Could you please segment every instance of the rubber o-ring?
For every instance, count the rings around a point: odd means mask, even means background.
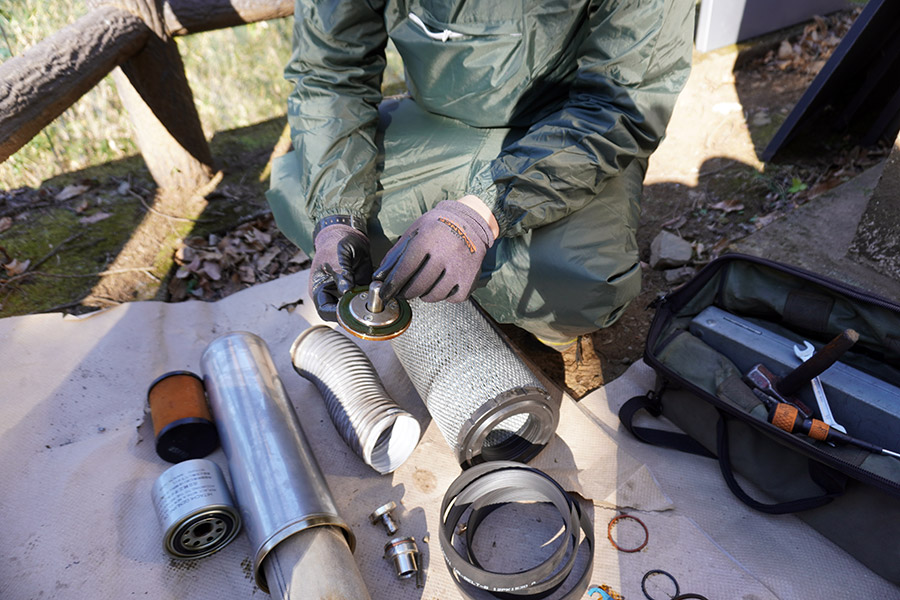
[[[677,580],[669,573],[660,569],[653,569],[644,574],[641,583],[641,588],[645,596],[649,600],[655,600],[647,591],[645,586],[648,579],[651,575],[663,575],[669,578],[673,583],[675,587],[675,592],[674,596],[669,598],[681,598],[679,594],[680,590]]]
[[[631,553],[637,552],[643,549],[647,544],[649,540],[649,532],[645,524],[640,519],[629,514],[622,514],[615,517],[609,522],[607,535],[610,542],[615,549],[622,552]],[[612,530],[615,524],[621,519],[627,519],[635,520],[644,530],[645,536],[643,543],[636,547],[631,549],[621,548],[613,539],[612,534]]]
[[[707,598],[699,594],[693,593],[686,593],[684,594],[675,596],[670,600],[708,600]]]

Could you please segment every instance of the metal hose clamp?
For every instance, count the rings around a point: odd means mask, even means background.
[[[494,461],[474,466],[463,472],[451,485],[444,497],[441,508],[440,545],[451,574],[464,596],[472,598],[473,588],[484,590],[495,598],[541,598],[559,589],[569,580],[576,580],[560,600],[573,600],[582,596],[587,589],[592,570],[594,545],[593,524],[577,503],[556,481],[541,471],[513,461]],[[547,560],[533,568],[514,573],[496,573],[482,568],[472,550],[472,543],[476,530],[486,516],[502,505],[517,502],[543,502],[553,505],[563,520],[563,533],[556,549]],[[465,532],[466,557],[454,547],[454,537],[461,519],[469,511]],[[572,570],[582,545],[586,547],[587,557],[583,572],[578,576],[572,575]]]

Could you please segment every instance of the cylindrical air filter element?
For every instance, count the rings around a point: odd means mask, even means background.
[[[257,586],[268,592],[263,561],[274,547],[295,533],[317,526],[332,526],[342,531],[351,552],[356,543],[352,531],[340,516],[327,484],[288,397],[265,342],[256,335],[246,332],[233,332],[217,338],[208,345],[200,360],[209,399],[223,449],[227,457],[235,494],[254,554],[253,565]],[[354,561],[331,565],[336,575],[346,569],[357,569]]]
[[[191,459],[168,468],[156,481],[152,489],[152,498],[164,535],[163,545],[166,552],[174,558],[185,559],[195,559],[209,555],[226,545],[236,536],[240,528],[241,520],[221,471],[216,463],[205,459]]]
[[[157,454],[166,461],[176,463],[191,459],[203,458],[215,450],[219,444],[216,428],[208,407],[203,383],[199,375],[186,371],[173,371],[159,376],[148,388],[148,399],[155,436]]]
[[[293,366],[298,373],[315,384],[323,398],[332,421],[343,439],[364,462],[382,474],[392,472],[406,460],[415,448],[419,440],[420,426],[417,420],[389,397],[374,367],[365,352],[351,339],[325,325],[317,325],[306,330],[298,336],[291,349]]]
[[[405,333],[391,340],[393,349],[438,427],[464,468],[489,460],[529,460],[547,444],[555,432],[559,417],[559,400],[555,401],[509,346],[501,338],[471,300],[459,303],[439,302],[427,303],[417,299],[411,302],[413,317],[411,325]]]

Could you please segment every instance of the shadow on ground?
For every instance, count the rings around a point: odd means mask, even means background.
[[[266,164],[283,131],[284,119],[274,119],[253,126],[217,133],[209,143],[223,179],[204,197],[161,197],[139,155],[49,179],[38,189],[0,190],[0,219],[7,219],[5,228],[0,224],[0,258],[7,267],[5,273],[0,272],[0,317],[43,312],[62,311],[78,313],[131,300],[168,299],[166,284],[174,273],[173,253],[183,239],[220,235],[269,212],[263,194],[267,184]]]

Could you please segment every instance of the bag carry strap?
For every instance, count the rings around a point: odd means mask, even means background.
[[[721,413],[717,426],[717,446],[718,460],[723,477],[727,485],[734,495],[744,503],[755,510],[770,514],[786,514],[820,507],[830,502],[844,493],[847,481],[847,477],[815,461],[809,460],[809,469],[811,480],[825,491],[823,495],[770,504],[760,502],[754,499],[741,488],[735,477],[731,463],[728,439],[728,427],[726,418]]]
[[[630,433],[643,442],[711,458],[717,458],[701,444],[686,434],[675,432],[635,426],[633,422],[636,413],[644,409],[653,416],[658,418],[661,414],[661,410],[658,393],[651,391],[644,396],[633,397],[624,403],[620,408],[618,414],[620,421]]]
[[[658,392],[649,391],[647,395],[634,397],[625,402],[620,408],[618,414],[620,420],[627,430],[639,440],[646,443],[706,457],[717,459],[725,482],[734,495],[751,508],[770,514],[784,514],[816,508],[825,505],[845,492],[847,477],[813,460],[808,461],[811,480],[824,490],[824,495],[771,504],[757,501],[744,491],[736,480],[730,458],[727,421],[721,411],[717,427],[717,455],[709,451],[701,444],[686,434],[675,432],[635,426],[633,422],[635,415],[643,409],[655,417],[662,415]]]

